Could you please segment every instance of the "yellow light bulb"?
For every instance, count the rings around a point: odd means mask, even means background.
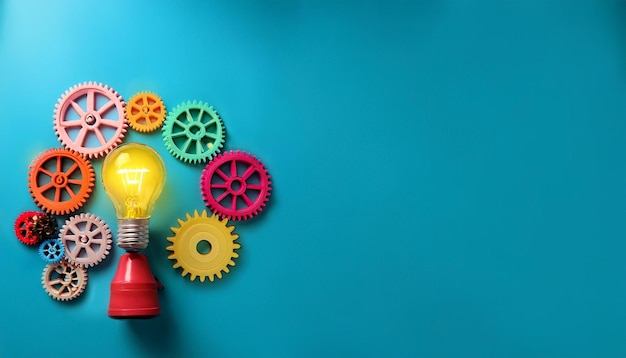
[[[166,175],[165,165],[162,159],[156,151],[147,145],[136,143],[129,143],[117,147],[106,156],[102,166],[101,177],[104,188],[114,206],[118,220],[118,232],[117,245],[129,251],[138,251],[148,246],[148,223],[156,202],[164,186]]]

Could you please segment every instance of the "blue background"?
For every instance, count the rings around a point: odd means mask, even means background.
[[[300,357],[340,356],[495,357],[625,357],[626,349],[626,1],[374,1],[40,1],[0,0],[0,149],[2,172],[0,249],[4,255],[0,279],[0,357],[247,356]],[[202,166],[186,165],[167,153],[159,135],[130,132],[126,140],[150,144],[164,155],[169,179],[151,223],[151,244],[147,250],[153,270],[167,287],[161,296],[162,316],[150,321],[117,321],[107,318],[108,288],[121,250],[117,248],[103,264],[90,270],[88,288],[76,302],[62,303],[50,299],[39,284],[43,263],[34,251],[14,239],[13,222],[21,211],[36,209],[27,191],[27,167],[40,151],[59,146],[51,123],[55,103],[67,88],[83,81],[100,81],[113,87],[126,99],[141,90],[157,92],[170,109],[187,100],[204,100],[218,109],[227,129],[226,149],[243,149],[256,155],[267,165],[275,185],[268,207],[255,220],[235,224],[242,246],[237,264],[220,282],[190,282],[167,260],[166,238],[179,217],[204,207],[197,185]],[[99,183],[84,210],[100,216],[116,230],[114,211]],[[93,160],[98,179],[102,160]]]

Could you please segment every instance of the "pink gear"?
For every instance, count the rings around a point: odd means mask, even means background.
[[[92,214],[86,213],[82,213],[69,218],[62,227],[59,232],[59,238],[66,249],[66,260],[72,264],[82,267],[91,267],[96,265],[106,258],[110,251],[112,242],[112,236],[111,231],[106,223],[98,217]]]
[[[271,181],[268,172],[263,164],[255,157],[247,153],[239,151],[229,152],[220,154],[209,162],[203,171],[201,178],[201,191],[206,205],[220,216],[233,220],[243,220],[251,218],[259,213],[263,208],[268,200],[271,189]]]
[[[55,106],[54,117],[54,128],[60,142],[65,146],[83,154],[89,158],[97,158],[104,155],[122,142],[128,126],[124,111],[125,104],[121,96],[113,89],[94,82],[87,82],[74,86],[66,91]]]

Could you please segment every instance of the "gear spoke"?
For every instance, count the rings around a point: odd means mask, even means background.
[[[77,145],[84,146],[86,136],[89,129],[89,127],[85,127],[82,127],[77,136],[75,142]]]
[[[181,132],[173,133],[171,136],[172,138],[184,136],[187,134],[183,131]]]
[[[234,195],[233,193],[232,197],[231,210],[236,210],[237,208],[237,195]]]
[[[254,184],[248,184],[247,186],[246,184],[246,189],[257,190],[263,190],[264,187],[262,185]]]
[[[77,162],[73,162],[75,163],[64,173],[68,176],[70,176],[79,166]]]
[[[94,90],[89,90],[87,93],[87,111],[89,112],[94,111],[96,110],[95,105],[95,94]]]
[[[112,128],[119,128],[121,123],[120,122],[119,120],[111,119],[107,118],[103,118],[100,120],[100,124],[107,127]]]
[[[230,179],[228,175],[225,174],[222,170],[218,168],[215,172],[223,179],[225,180],[229,180]]]
[[[216,134],[209,132],[205,132],[205,133],[204,137],[208,137],[214,140],[218,139],[218,136]]]
[[[81,246],[77,245],[71,250],[70,254],[75,257],[77,257],[81,250],[82,249]]]
[[[185,112],[186,114],[186,118],[188,122],[189,123],[193,123],[194,121],[194,120],[188,108]]]
[[[220,202],[226,198],[230,193],[227,191],[226,191],[215,200],[218,202]]]
[[[197,140],[196,143],[196,153],[199,154],[197,153],[201,153],[205,150],[203,150],[202,142],[199,140]]]
[[[42,168],[39,169],[39,172],[42,173],[43,173],[52,178],[54,175],[54,173],[53,173],[42,167]]]
[[[212,119],[206,123],[204,125],[205,129],[206,129],[213,124],[215,124],[217,121],[217,119],[212,117]]]
[[[81,120],[72,120],[70,121],[65,121],[60,123],[60,126],[63,128],[67,128],[82,127],[82,123]],[[83,114],[80,114],[81,118]]]
[[[181,127],[185,129],[187,128],[187,125],[179,120],[177,119],[176,119],[172,122],[175,124],[176,124]]]
[[[79,104],[74,101],[71,101],[70,104],[76,113],[81,117],[83,117],[85,113],[85,112]],[[80,125],[80,121],[75,121],[78,122],[79,122]]]
[[[61,200],[61,189],[60,187],[56,187],[55,192],[54,201],[56,202],[60,202]]]
[[[54,182],[50,182],[38,188],[40,193],[44,193],[48,190],[54,186]]]
[[[204,115],[204,109],[202,108],[200,108],[199,114],[198,114],[196,122],[201,123],[202,123],[203,113]]]
[[[235,178],[236,176],[237,178],[237,164],[236,160],[232,160],[231,163],[231,177]]]
[[[67,192],[70,196],[72,198],[73,198],[77,195],[76,194],[72,189],[70,186],[66,186],[65,188]]]
[[[241,196],[244,201],[248,207],[252,206],[253,204],[252,200],[248,197],[246,193],[243,193]]]
[[[97,112],[100,116],[102,116],[114,106],[115,106],[115,102],[112,100],[110,100],[100,108]]]
[[[192,141],[192,138],[188,138],[183,145],[183,147],[181,148],[184,152],[188,152],[187,151]]]
[[[212,188],[220,189],[224,189],[228,188],[227,184],[223,183],[214,183],[209,186]]]
[[[107,141],[102,132],[100,129],[94,129],[94,132],[101,145],[105,145],[107,142]]]
[[[247,180],[253,173],[257,171],[257,169],[253,166],[249,166],[246,170],[242,176],[243,181],[244,180]]]

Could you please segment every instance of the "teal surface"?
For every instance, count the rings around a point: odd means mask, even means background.
[[[0,150],[2,169],[0,249],[4,256],[0,278],[0,357],[625,357],[626,345],[626,1],[496,1],[486,0],[414,1],[40,1],[0,0]],[[90,270],[87,291],[73,303],[50,300],[39,283],[43,264],[35,252],[14,239],[12,225],[19,212],[35,209],[27,189],[28,166],[40,151],[59,146],[52,127],[53,107],[66,88],[87,80],[110,84],[126,99],[138,91],[156,91],[170,108],[193,98],[214,105],[227,127],[226,149],[243,149],[256,155],[267,165],[275,185],[268,207],[255,220],[235,224],[242,247],[237,265],[219,282],[190,282],[167,260],[166,239],[179,217],[204,207],[198,188],[201,166],[186,165],[167,153],[159,136],[130,132],[126,140],[151,144],[164,156],[169,174],[165,190],[151,222],[151,242],[147,251],[153,270],[167,288],[161,295],[162,316],[150,321],[117,321],[107,318],[108,289],[121,249],[116,249],[102,265]],[[116,228],[114,211],[99,183],[84,210],[100,216]],[[94,160],[97,176],[102,160]]]

